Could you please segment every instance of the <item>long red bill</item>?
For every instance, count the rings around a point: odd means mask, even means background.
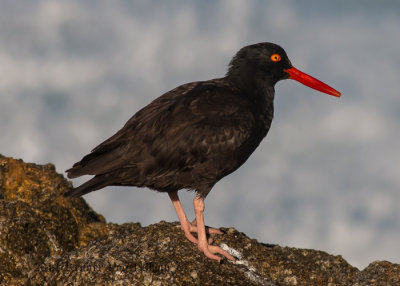
[[[334,96],[339,97],[341,96],[341,93],[326,84],[311,76],[293,67],[286,70],[284,71],[289,74],[289,78],[298,81],[303,84],[309,87],[317,90]]]

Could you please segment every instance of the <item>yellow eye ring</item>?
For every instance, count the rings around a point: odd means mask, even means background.
[[[275,54],[271,55],[270,59],[274,62],[279,62],[281,60],[281,56],[278,54]]]

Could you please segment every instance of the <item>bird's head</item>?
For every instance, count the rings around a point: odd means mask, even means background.
[[[280,80],[287,79],[293,79],[307,86],[325,93],[339,97],[340,97],[341,93],[322,82],[308,75],[293,67],[284,49],[277,45],[272,43],[260,43],[247,46],[240,49],[230,62],[229,68],[227,76],[233,79],[239,86],[247,89],[251,89],[257,86],[261,87],[266,85],[273,86]]]

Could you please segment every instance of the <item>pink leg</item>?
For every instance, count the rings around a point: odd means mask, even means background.
[[[208,257],[215,260],[220,261],[221,258],[214,253],[218,253],[224,256],[230,260],[235,260],[231,255],[224,250],[217,246],[209,245],[207,241],[206,232],[204,221],[204,207],[205,209],[204,198],[196,196],[193,201],[194,208],[196,217],[197,230],[198,236],[198,248]]]
[[[168,192],[168,194],[172,202],[175,209],[183,231],[184,231],[185,235],[189,241],[190,241],[197,244],[198,240],[189,232],[193,231],[193,227],[192,226],[188,220],[181,204],[178,196],[177,191],[174,192]]]

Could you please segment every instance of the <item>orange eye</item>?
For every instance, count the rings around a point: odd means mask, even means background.
[[[271,55],[270,59],[274,62],[277,62],[281,60],[281,56],[278,54],[275,54]]]

